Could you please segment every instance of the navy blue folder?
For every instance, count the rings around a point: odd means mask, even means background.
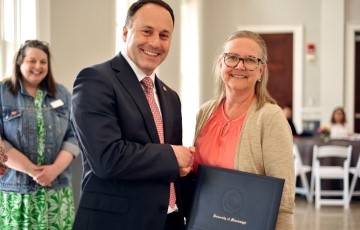
[[[199,165],[196,180],[195,192],[188,221],[187,230],[269,230],[275,229],[281,198],[285,180],[283,179],[244,172],[204,165]]]

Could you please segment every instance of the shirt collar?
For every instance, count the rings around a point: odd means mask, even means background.
[[[130,58],[127,54],[125,49],[121,51],[121,53],[126,60],[127,61],[134,72],[136,76],[137,77],[139,82],[145,77],[148,76],[140,70],[137,66]],[[154,71],[149,77],[150,77],[153,83],[154,83],[155,73]]]

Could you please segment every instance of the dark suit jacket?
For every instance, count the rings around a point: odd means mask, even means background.
[[[287,120],[290,126],[292,133],[295,137],[297,134],[298,136],[297,131],[294,124],[292,119],[291,118],[287,119]]]
[[[155,76],[155,85],[159,99],[164,126],[164,137],[165,145],[160,143],[153,117],[143,90],[135,74],[120,52],[116,57],[103,63],[82,70],[78,75],[74,83],[72,102],[72,125],[78,139],[82,154],[83,166],[82,193],[73,229],[120,229],[124,230],[163,229],[167,213],[170,181],[175,182],[177,197],[177,205],[182,213],[180,193],[178,183],[179,167],[175,156],[170,144],[182,145],[182,123],[180,99],[177,94],[159,79]]]

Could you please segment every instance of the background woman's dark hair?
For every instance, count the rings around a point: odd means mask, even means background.
[[[51,67],[51,57],[49,48],[48,43],[38,40],[27,40],[20,48],[17,53],[14,59],[14,63],[12,75],[11,77],[4,80],[5,84],[9,87],[10,90],[14,95],[17,94],[20,89],[20,81],[23,77],[20,70],[20,66],[23,62],[26,55],[26,48],[36,48],[41,50],[46,53],[48,60],[48,73],[41,83],[41,86],[46,90],[49,95],[54,96],[56,93],[56,83],[54,79]]]
[[[331,117],[331,123],[334,124],[336,123],[335,117],[335,113],[338,111],[340,111],[342,113],[343,117],[342,121],[341,119],[341,124],[343,125],[347,123],[346,114],[344,109],[342,108],[344,107],[339,107],[341,106],[337,107],[333,110]]]
[[[165,2],[161,0],[138,0],[132,4],[128,10],[125,22],[125,25],[131,27],[132,25],[132,18],[137,11],[142,7],[145,5],[150,3],[158,5],[166,9],[170,14],[172,18],[173,24],[174,26],[175,22],[175,19],[173,11],[171,7]]]

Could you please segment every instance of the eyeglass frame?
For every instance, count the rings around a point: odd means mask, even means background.
[[[49,42],[39,40],[35,39],[31,40],[27,40],[21,45],[20,49],[24,49],[28,47],[31,47],[36,48],[40,47],[44,49],[49,49]]]
[[[243,67],[247,70],[252,71],[256,69],[259,65],[260,63],[263,64],[262,59],[256,57],[250,56],[243,58],[242,58],[238,55],[234,53],[224,53],[223,56],[224,63],[227,67],[231,68],[235,68],[240,62],[241,60],[243,64]],[[226,62],[226,56],[228,55],[232,55],[237,57],[238,59],[237,64],[233,66],[229,66]],[[257,61],[256,66],[255,68],[250,70],[250,69],[247,68],[245,63],[245,59],[247,59],[248,58],[252,58],[256,60]]]

